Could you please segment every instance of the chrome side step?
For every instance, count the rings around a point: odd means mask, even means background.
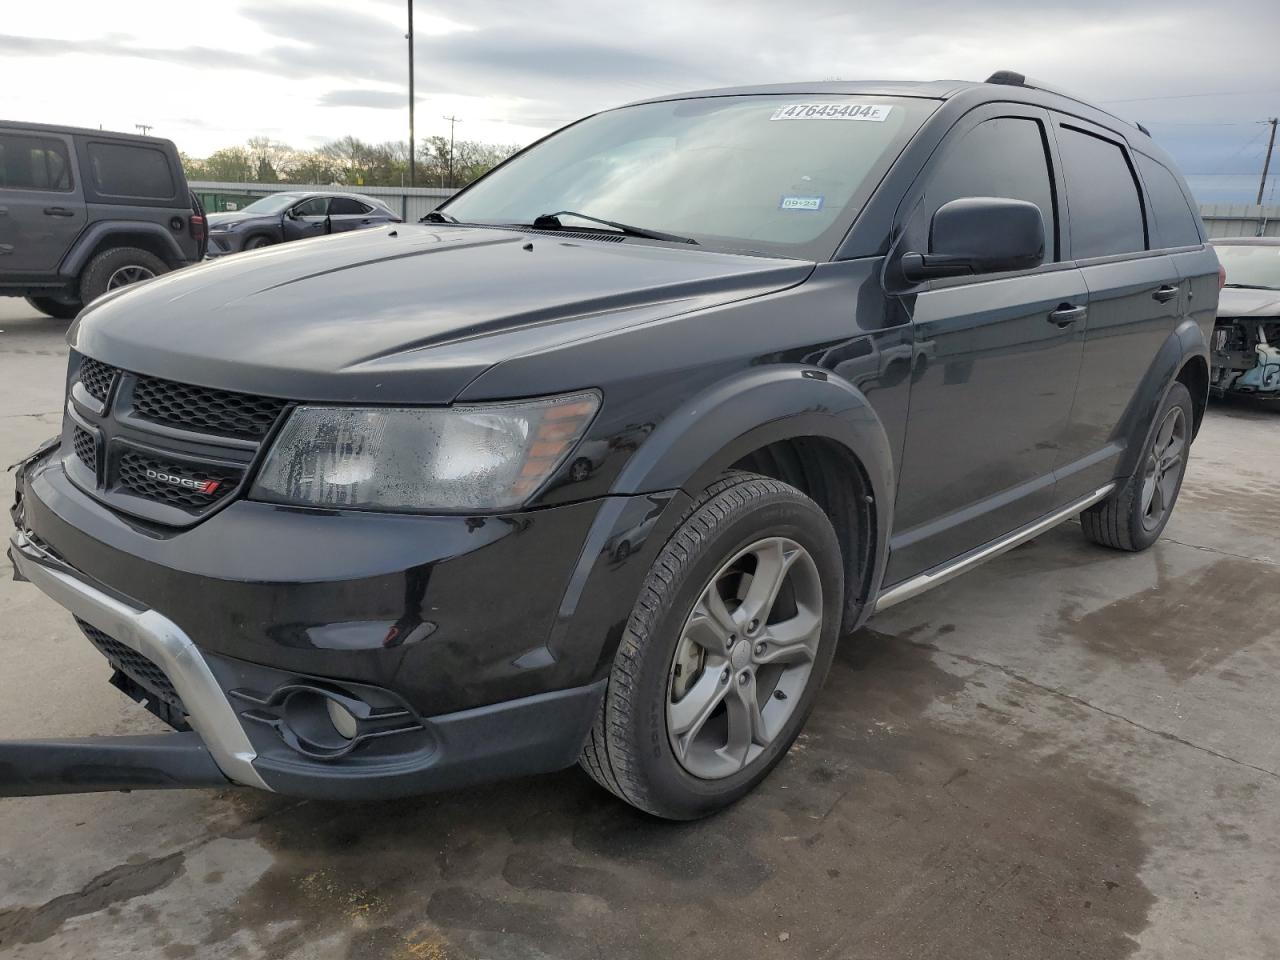
[[[1063,508],[1001,538],[960,557],[881,591],[875,603],[874,612],[878,613],[903,601],[908,600],[1028,541],[1102,500],[1114,490],[1116,485],[1110,483]]]

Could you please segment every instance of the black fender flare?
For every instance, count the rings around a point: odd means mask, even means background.
[[[1123,416],[1117,429],[1117,435],[1127,437],[1129,441],[1117,469],[1119,477],[1128,477],[1133,473],[1154,427],[1157,413],[1186,365],[1196,358],[1202,359],[1208,368],[1210,352],[1202,330],[1193,318],[1184,318],[1162,343]]]
[[[77,277],[101,242],[115,235],[144,234],[160,243],[167,252],[165,258],[171,264],[184,263],[188,258],[169,229],[159,224],[147,221],[99,221],[90,225],[77,239],[63,260],[58,273],[69,278]]]
[[[629,459],[614,481],[611,494],[632,495],[679,488],[694,494],[712,482],[722,471],[752,451],[775,441],[806,436],[824,437],[840,443],[861,463],[881,514],[893,504],[894,474],[891,446],[882,423],[864,394],[850,383],[827,372],[800,365],[768,365],[716,383],[669,414]]]
[[[892,522],[896,472],[887,431],[865,395],[852,384],[825,371],[799,365],[774,364],[754,368],[713,385],[668,415],[632,456],[614,482],[612,494],[630,496],[677,490],[693,497],[734,464],[752,452],[777,441],[809,437],[825,438],[842,447],[861,468],[871,496],[872,538],[865,610],[869,610],[882,580]]]

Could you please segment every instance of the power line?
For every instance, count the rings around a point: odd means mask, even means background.
[[[1255,95],[1275,93],[1280,91],[1273,89],[1271,90],[1227,91],[1228,92],[1199,93],[1131,98],[1096,101],[1100,104],[1109,104],[1143,102],[1227,96]]]

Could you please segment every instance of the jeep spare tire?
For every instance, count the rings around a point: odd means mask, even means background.
[[[80,281],[81,301],[87,305],[109,291],[161,275],[169,270],[168,265],[157,256],[145,250],[131,247],[115,247],[103,251],[95,255],[83,272]]]

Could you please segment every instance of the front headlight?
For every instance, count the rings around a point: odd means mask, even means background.
[[[597,393],[580,394],[536,400],[443,408],[392,408],[301,406],[292,412],[272,445],[249,496],[254,499],[301,505],[400,511],[478,511],[516,508],[528,500],[567,458],[600,406]]]

